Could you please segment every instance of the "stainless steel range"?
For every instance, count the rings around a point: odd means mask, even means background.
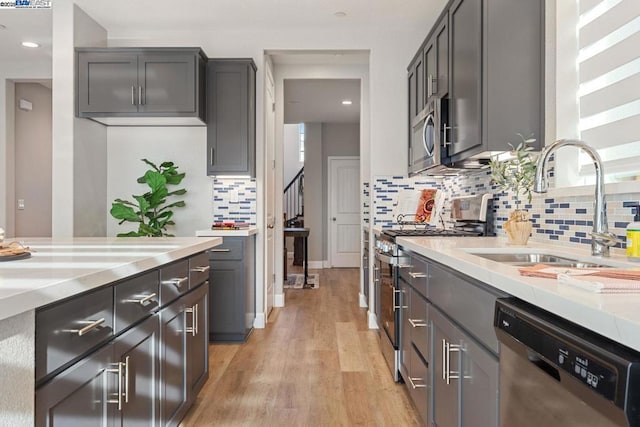
[[[401,333],[400,326],[400,307],[402,303],[398,286],[398,268],[409,263],[409,258],[395,242],[395,237],[412,236],[437,237],[474,237],[487,235],[487,208],[491,195],[487,195],[460,198],[452,200],[452,217],[456,222],[455,228],[449,229],[438,228],[417,224],[404,224],[403,229],[385,229],[380,235],[376,236],[375,249],[374,279],[375,287],[375,305],[381,349],[387,363],[393,375],[395,382],[400,380],[399,368],[400,362],[399,346]]]

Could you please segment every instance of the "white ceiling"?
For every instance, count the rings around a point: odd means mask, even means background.
[[[44,59],[51,61],[52,51],[52,13],[50,9],[0,9],[0,25],[7,27],[4,29],[0,29],[0,68],[2,63],[6,61],[19,62],[40,61]],[[20,44],[24,41],[32,41],[40,44],[40,48],[25,48]]]
[[[213,31],[217,28],[236,28],[245,26],[257,29],[263,29],[318,28],[390,28],[411,29],[424,28],[426,32],[444,6],[444,0],[240,0],[189,0],[185,1],[153,0],[74,0],[80,7],[109,31],[121,32],[134,29],[138,31],[178,31],[209,30]],[[333,14],[340,11],[347,14],[343,17],[337,17]]]
[[[110,33],[125,33],[129,31],[188,31],[198,30],[215,32],[216,28],[235,29],[244,27],[267,30],[324,29],[374,30],[387,29],[422,29],[426,32],[442,9],[447,0],[191,0],[181,2],[162,0],[74,0],[78,5]],[[322,80],[312,81],[288,81],[285,95],[300,104],[285,104],[285,119],[294,123],[305,121],[332,122],[355,122],[359,120],[359,81]],[[52,13],[50,9],[34,9],[22,10],[0,9],[0,24],[7,27],[0,31],[0,65],[5,61],[51,60]],[[368,51],[268,51],[275,64],[368,64],[369,56]],[[31,50],[20,46],[21,42],[28,39],[40,43],[40,48]],[[339,102],[348,94],[354,101],[350,107],[344,107]],[[337,17],[335,12],[344,12],[347,16]]]
[[[360,80],[354,79],[292,79],[284,81],[284,124],[309,123],[357,123],[360,119]],[[341,101],[347,99],[352,100],[352,105],[342,105]]]

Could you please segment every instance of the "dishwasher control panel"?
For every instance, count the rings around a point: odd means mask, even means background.
[[[580,351],[578,346],[573,344],[572,340],[560,336],[557,330],[552,333],[539,325],[535,325],[521,315],[503,308],[496,312],[495,327],[526,346],[529,360],[560,381],[561,373],[557,370],[562,370],[594,391],[611,401],[615,401],[618,376],[615,366],[607,364],[585,351]]]

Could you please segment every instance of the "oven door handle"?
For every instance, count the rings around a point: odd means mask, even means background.
[[[377,259],[382,262],[391,265],[395,265],[396,263],[394,257],[390,256],[380,253],[376,253],[376,259]]]

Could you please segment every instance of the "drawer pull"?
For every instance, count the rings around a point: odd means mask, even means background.
[[[426,274],[425,273],[417,272],[409,272],[408,275],[415,279],[422,278],[426,278]]]
[[[399,264],[398,263],[397,268],[402,269],[410,268],[414,267],[410,264]]]
[[[412,388],[414,389],[421,388],[425,388],[428,386],[425,384],[417,384],[413,381],[424,381],[423,378],[416,378],[408,377],[410,383]]]
[[[163,285],[174,285],[178,288],[181,288],[183,284],[187,283],[188,281],[188,277],[183,277],[181,278],[173,278],[162,282]]]
[[[416,320],[409,318],[408,317],[408,322],[410,323],[413,328],[426,327],[427,325],[427,324],[424,320],[420,319],[416,319]]]
[[[125,300],[122,302],[139,304],[143,306],[147,306],[157,295],[156,293],[152,293],[152,294],[145,296],[141,295],[137,297],[141,299],[133,299]]]
[[[197,266],[199,267],[195,267],[190,270],[191,272],[204,273],[209,271],[210,270],[210,266]]]
[[[77,336],[82,336],[93,330],[97,328],[105,322],[105,318],[101,318],[97,320],[92,320],[80,321],[79,323],[85,326],[80,329],[76,329],[68,330],[66,331],[72,333],[79,335]]]
[[[216,253],[226,253],[231,252],[231,249],[227,248],[225,249],[211,249],[207,252]]]

